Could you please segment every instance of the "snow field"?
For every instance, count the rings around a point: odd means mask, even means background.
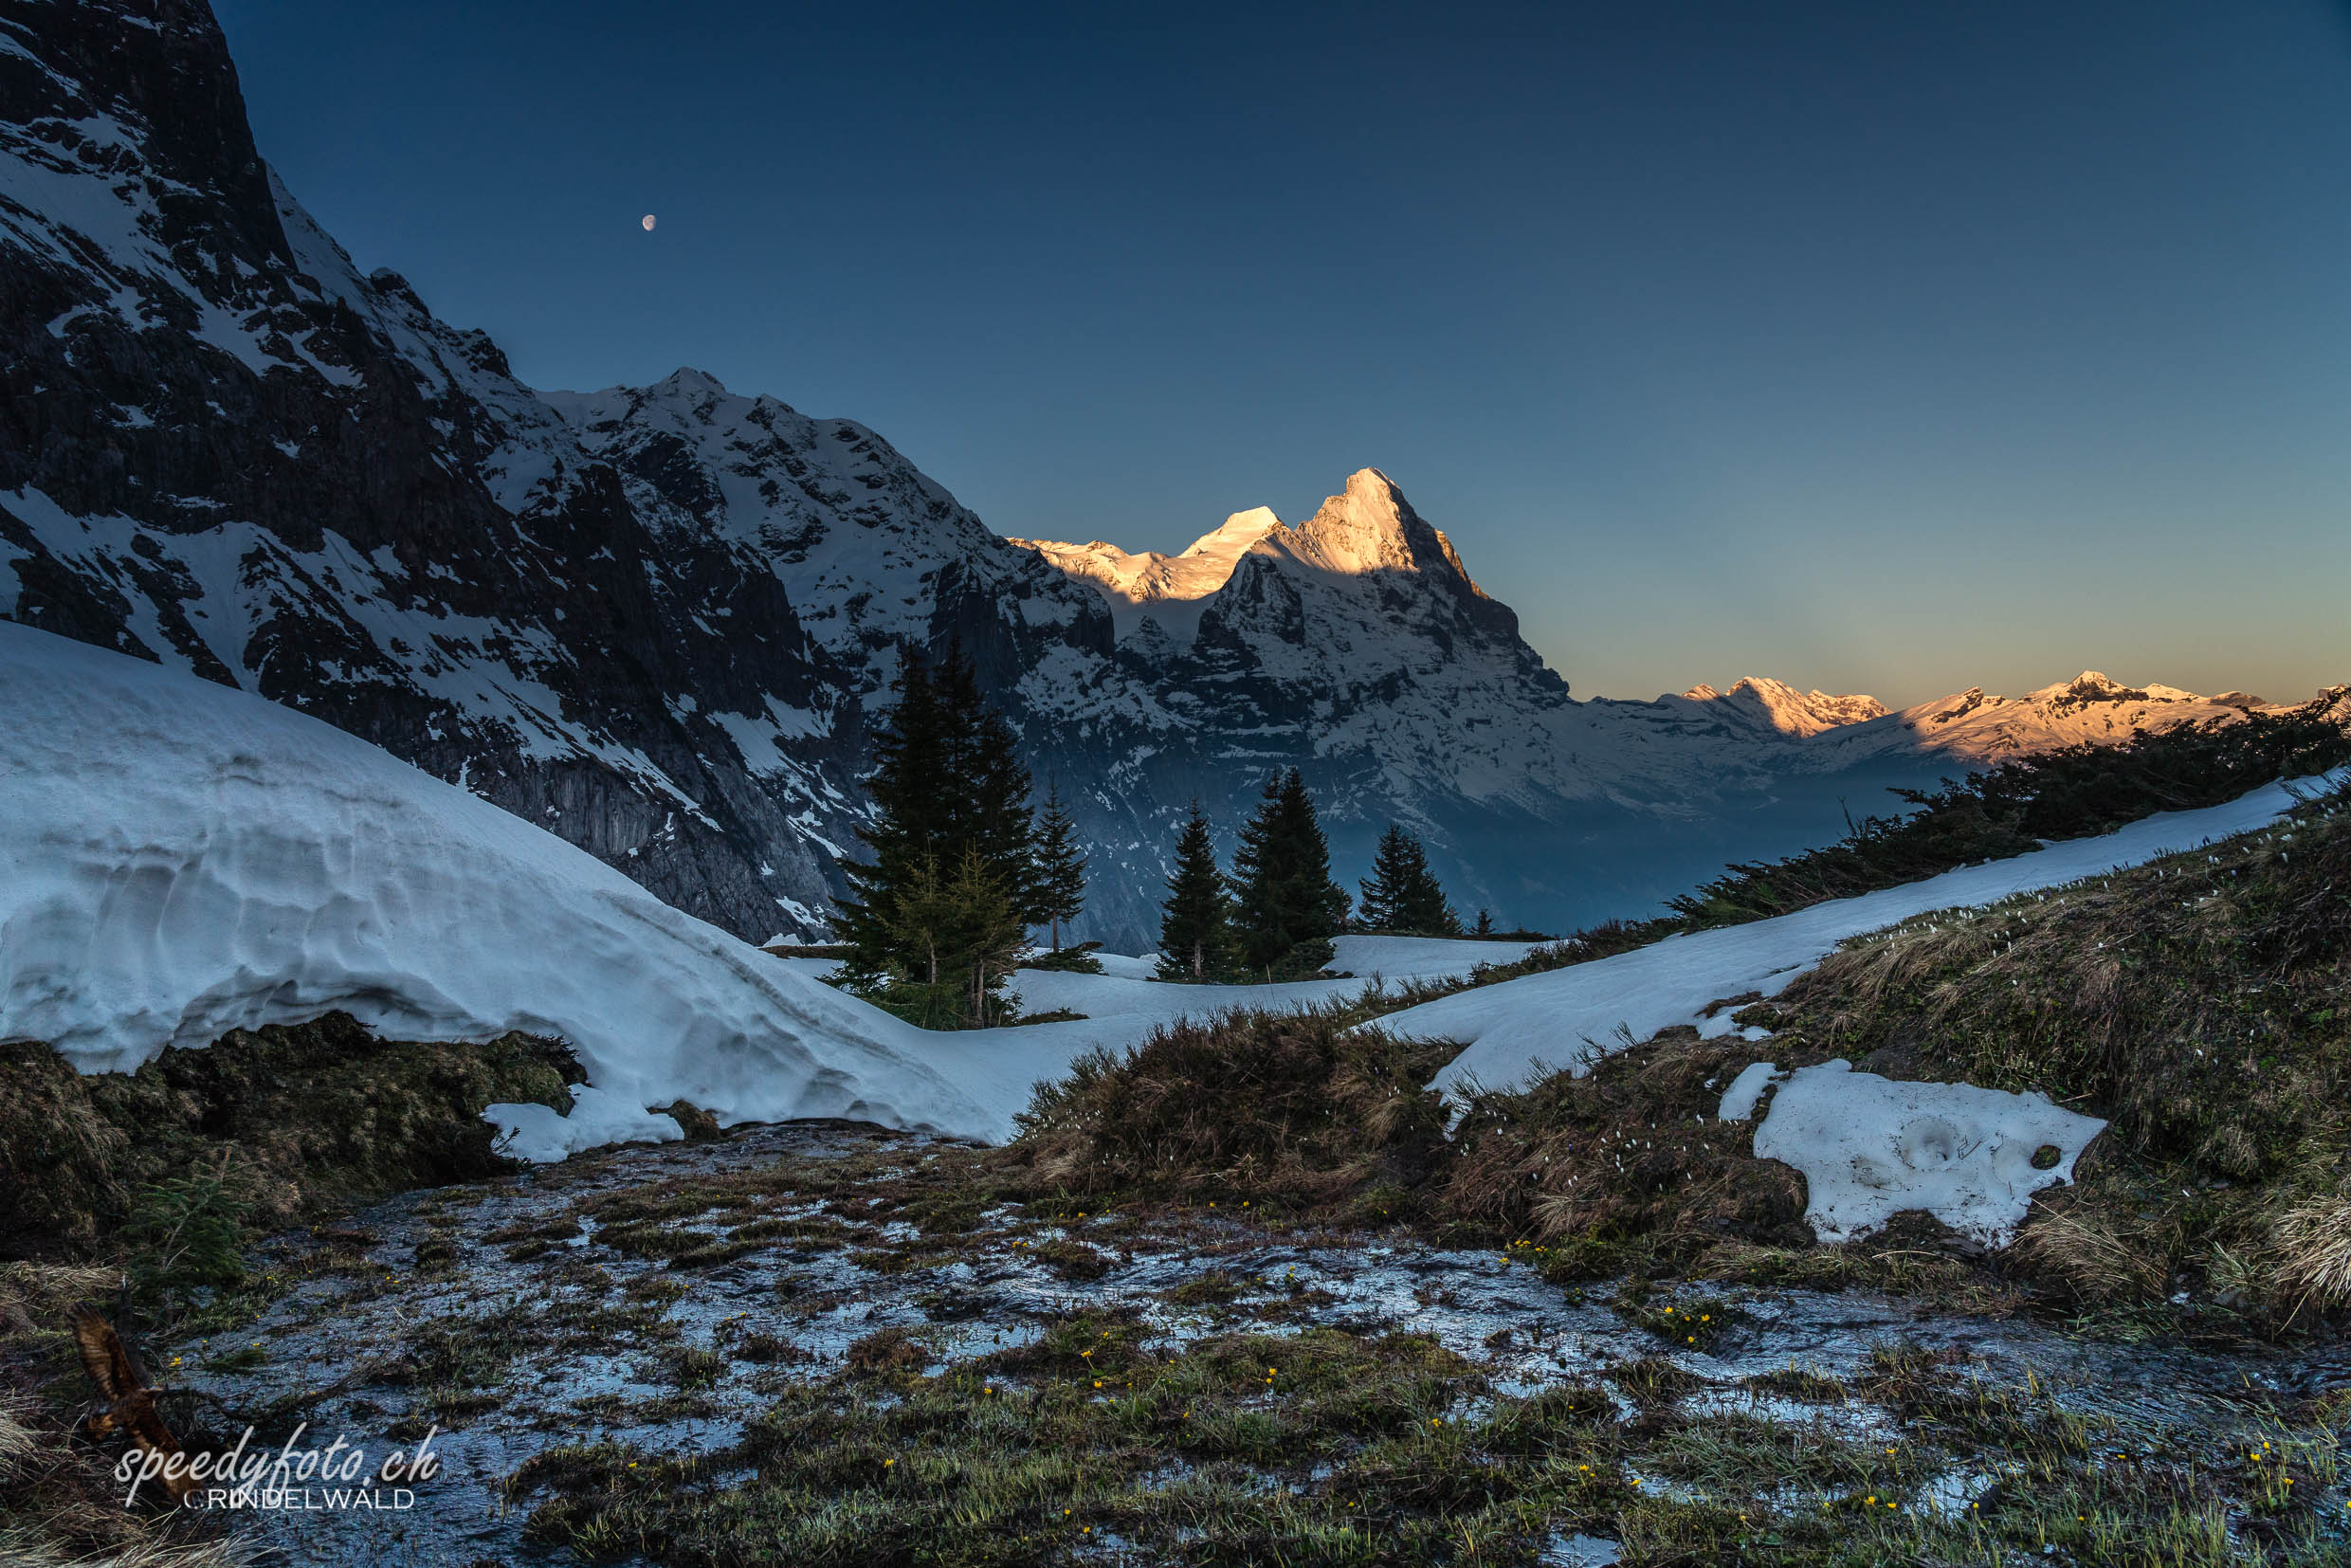
[[[1111,1019],[945,1036],[917,1030],[667,905],[585,852],[324,722],[192,676],[9,623],[0,628],[0,1040],[48,1042],[81,1071],[131,1070],[165,1048],[204,1047],[232,1029],[300,1023],[340,1009],[389,1039],[476,1041],[519,1029],[571,1043],[592,1085],[569,1119],[538,1106],[494,1108],[518,1156],[542,1160],[619,1139],[678,1137],[676,1123],[644,1109],[683,1098],[727,1121],[839,1116],[988,1140],[1006,1139],[1032,1086],[1099,1042],[1142,1038],[1149,1019]]]
[[[1014,982],[1029,1011],[1068,1008],[1084,1021],[944,1034],[919,1030],[823,983],[823,960],[779,960],[666,905],[587,853],[324,722],[192,676],[15,625],[0,624],[0,1040],[48,1042],[81,1071],[131,1070],[165,1048],[204,1047],[232,1029],[300,1023],[338,1009],[391,1039],[481,1040],[516,1029],[570,1041],[590,1074],[569,1117],[531,1104],[491,1107],[512,1154],[542,1160],[619,1140],[677,1138],[677,1123],[647,1108],[683,1098],[728,1122],[839,1116],[990,1140],[1009,1139],[1036,1082],[1060,1076],[1085,1050],[1134,1046],[1162,1024],[1233,1009],[1311,1005],[1358,994],[1371,977],[1433,979],[1523,957],[1532,943],[1343,937],[1335,962],[1358,978],[1245,989],[1151,982],[1151,958],[1104,956],[1103,976],[1023,970]],[[1579,1071],[1618,1045],[1685,1022],[1718,1035],[1734,1026],[1700,1012],[1730,994],[1777,993],[1843,940],[1919,914],[2049,888],[2269,824],[2294,802],[2296,786],[2273,783],[2220,807],[2153,817],[2107,835],[1454,995],[1382,1018],[1384,1030],[1467,1045],[1433,1086],[1523,1085],[1544,1063]],[[1832,1241],[1867,1233],[1898,1211],[1923,1208],[1992,1246],[2005,1242],[2038,1188],[2064,1179],[2101,1124],[2030,1097],[1957,1085],[1901,1084],[1829,1063],[1788,1077],[1757,1132],[1756,1152],[1805,1172],[1816,1234]],[[1733,1081],[1721,1114],[1747,1118],[1777,1070],[1759,1062]]]

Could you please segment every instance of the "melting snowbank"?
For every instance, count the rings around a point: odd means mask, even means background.
[[[676,1136],[675,1124],[643,1110],[682,1097],[731,1121],[839,1116],[990,1140],[1006,1139],[1032,1086],[1093,1045],[1140,1039],[1152,1020],[1111,1018],[947,1036],[926,1035],[667,905],[585,852],[324,722],[198,678],[18,626],[0,624],[0,1040],[48,1042],[81,1071],[131,1070],[168,1047],[204,1047],[232,1029],[297,1023],[340,1009],[390,1039],[462,1040],[522,1030],[570,1041],[595,1085],[570,1121],[537,1107],[501,1107],[517,1154],[542,1159],[623,1137]]]
[[[1685,935],[1602,959],[1455,994],[1385,1017],[1379,1027],[1412,1039],[1463,1041],[1466,1048],[1431,1085],[1456,1095],[1470,1081],[1497,1089],[1523,1086],[1548,1069],[1584,1070],[1594,1059],[1676,1025],[1694,1025],[1714,1035],[1731,1028],[1728,1014],[1703,1020],[1700,1012],[1714,1001],[1753,992],[1775,995],[1845,940],[1933,910],[1986,904],[2139,864],[2270,824],[2319,780],[2271,783],[2218,807],[2155,815],[2104,835],[2051,844],[2040,850],[1741,925]]]
[[[1923,1210],[1984,1246],[2005,1247],[2028,1213],[2033,1192],[2070,1179],[2078,1156],[2107,1123],[2057,1107],[2043,1093],[2016,1094],[1962,1084],[1891,1081],[1835,1059],[1788,1074],[1754,1138],[1755,1156],[1792,1164],[1807,1178],[1807,1218],[1819,1241],[1836,1243],[1869,1234],[1899,1212]],[[1776,1073],[1770,1063],[1757,1063],[1742,1070],[1723,1098],[1722,1118],[1744,1121]],[[2057,1157],[2036,1168],[2035,1156],[2046,1147]]]

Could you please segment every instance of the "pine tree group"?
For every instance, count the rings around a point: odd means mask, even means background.
[[[874,769],[866,781],[875,814],[858,835],[873,858],[841,866],[851,891],[839,903],[835,933],[854,950],[847,967],[853,982],[878,1001],[924,1027],[985,1026],[1003,1019],[1003,983],[1029,950],[1027,925],[1049,922],[1055,933],[1084,906],[1084,865],[1069,819],[1053,794],[1041,830],[1030,807],[1031,779],[1009,725],[982,698],[970,662],[953,647],[934,665],[909,648],[893,684],[898,702],[873,734]]]
[[[1218,868],[1209,823],[1196,797],[1177,842],[1176,868],[1168,880],[1169,896],[1162,906],[1157,975],[1164,979],[1204,982],[1225,979],[1232,967],[1231,902],[1227,881]]]
[[[1391,824],[1381,837],[1375,856],[1372,876],[1358,884],[1362,893],[1358,923],[1366,930],[1424,936],[1459,937],[1462,925],[1428,864],[1424,845],[1399,825]]]
[[[1268,780],[1258,809],[1242,830],[1233,864],[1233,929],[1239,956],[1249,974],[1273,977],[1312,973],[1327,964],[1332,955],[1330,940],[1346,921],[1351,900],[1330,876],[1328,848],[1301,773],[1294,768]]]

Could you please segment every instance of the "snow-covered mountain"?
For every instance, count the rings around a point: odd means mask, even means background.
[[[1071,796],[1096,871],[1085,933],[1132,950],[1146,943],[1175,819],[1196,794],[1230,835],[1272,768],[1305,769],[1349,879],[1391,818],[1422,830],[1456,898],[1510,921],[1560,926],[1676,892],[1731,857],[1779,852],[1842,830],[1842,801],[1877,810],[1882,782],[1916,782],[2015,750],[2238,710],[2246,700],[2072,684],[2009,702],[1971,693],[1905,712],[1758,679],[1640,702],[1577,701],[1389,478],[1366,468],[1303,523],[1244,511],[1176,556],[1002,538],[874,432],[679,372],[654,386],[578,393],[527,388],[487,337],[442,323],[395,273],[361,275],[267,169],[253,143],[225,41],[202,0],[86,0],[0,11],[0,617],[179,666],[319,717],[571,840],[686,911],[752,939],[819,925],[865,805],[858,782],[867,726],[902,647],[962,644],[1022,736],[1031,766]]]
[[[2133,687],[2094,670],[2015,698],[1989,695],[1976,687],[1886,716],[1883,725],[1859,724],[1836,738],[1838,747],[1864,748],[1881,744],[1906,745],[1976,765],[2073,744],[2108,744],[2127,738],[2136,730],[2158,732],[2182,724],[2224,720],[2269,706],[2260,698],[2235,691],[2209,697],[2160,684]]]
[[[1882,717],[1888,711],[1881,702],[1865,695],[1832,695],[1816,689],[1801,694],[1786,684],[1773,679],[1748,677],[1736,682],[1726,694],[1703,684],[1680,695],[1692,702],[1720,702],[1722,712],[1741,711],[1783,736],[1804,737]]]

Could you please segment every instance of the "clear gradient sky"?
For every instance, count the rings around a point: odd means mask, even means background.
[[[1173,550],[1251,504],[1297,520],[1359,465],[1386,469],[1581,695],[1645,696],[1753,673],[1908,702],[1971,684],[2015,692],[2096,666],[2123,679],[2290,697],[2351,676],[2351,13],[2324,0],[1973,0],[1967,4],[1126,5],[616,4],[593,0],[218,0],[264,153],[363,267],[394,266],[446,319],[488,328],[532,384],[581,388],[656,379],[682,364],[877,429],[1001,532]]]

